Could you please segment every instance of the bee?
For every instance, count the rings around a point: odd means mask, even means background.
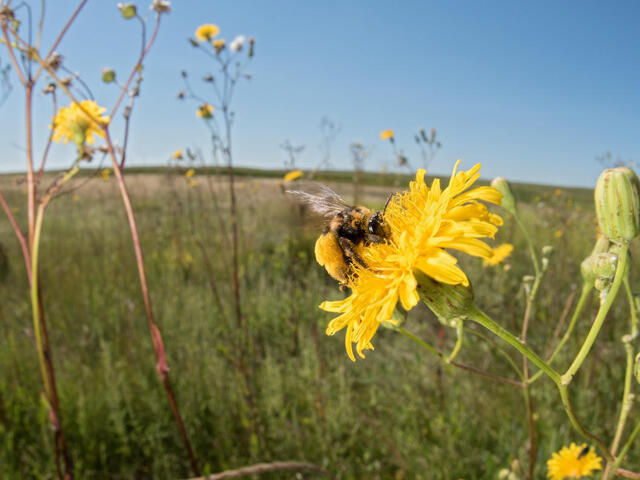
[[[587,446],[585,446],[580,452],[577,457],[577,459],[580,459],[586,455],[590,450],[591,449]]]
[[[360,205],[356,206],[351,206],[345,203],[337,193],[327,186],[319,184],[310,187],[306,191],[290,190],[286,192],[294,195],[314,212],[330,219],[315,244],[314,252],[317,262],[324,267],[329,275],[345,286],[348,282],[348,277],[353,271],[353,265],[357,264],[364,268],[368,268],[366,263],[358,252],[362,246],[385,242],[390,236],[390,230],[384,219],[384,212],[391,198],[389,197],[383,211],[376,211]]]

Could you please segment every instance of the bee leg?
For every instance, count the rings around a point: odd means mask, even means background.
[[[385,243],[386,239],[383,237],[379,235],[373,234],[367,234],[366,238],[369,243],[379,244],[381,243]]]
[[[364,268],[368,268],[366,262],[356,253],[355,249],[356,245],[348,239],[343,237],[339,237],[339,244],[345,256],[349,260],[354,261]]]

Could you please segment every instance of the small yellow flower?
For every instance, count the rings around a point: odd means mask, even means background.
[[[394,131],[390,129],[386,130],[385,130],[380,133],[380,137],[382,140],[393,139],[394,137]]]
[[[193,177],[196,172],[195,171],[193,168],[191,168],[187,170],[184,175],[186,179],[191,179],[191,177]]]
[[[480,239],[484,237],[493,238],[502,220],[499,216],[491,214],[481,201],[499,204],[502,196],[495,188],[485,186],[468,190],[479,177],[480,164],[467,171],[457,172],[459,161],[455,165],[448,187],[441,188],[439,179],[434,180],[430,187],[424,182],[425,170],[418,170],[415,181],[410,182],[409,190],[394,195],[385,210],[384,218],[390,230],[388,242],[359,247],[357,251],[367,268],[354,262],[348,285],[352,292],[348,298],[338,301],[325,301],[320,305],[320,309],[341,314],[329,322],[326,333],[331,336],[346,327],[345,343],[347,354],[354,362],[353,343],[359,356],[364,358],[363,349],[374,349],[371,341],[381,323],[391,321],[392,315],[398,301],[406,311],[412,308],[419,302],[415,272],[420,272],[443,284],[469,286],[466,274],[457,266],[457,260],[448,250],[455,250],[483,258],[491,257],[495,251]]]
[[[285,182],[293,181],[303,176],[303,172],[300,170],[294,170],[285,174],[283,178]]]
[[[195,187],[198,184],[196,180],[191,179],[188,184],[188,187],[191,188]]]
[[[182,159],[183,157],[183,149],[178,149],[172,156],[173,159]]]
[[[556,196],[560,196],[564,193],[562,189],[559,188],[555,190],[555,194]]]
[[[568,447],[564,447],[558,452],[552,454],[552,458],[546,462],[548,470],[547,477],[551,480],[561,480],[569,478],[579,478],[585,476],[593,477],[593,471],[597,470],[601,470],[601,465],[602,459],[590,448],[585,444],[579,446],[573,443]]]
[[[564,231],[562,230],[558,230],[554,232],[554,236],[557,238],[559,238],[563,237],[564,233]]]
[[[220,30],[218,26],[214,24],[203,24],[196,29],[195,36],[200,42],[206,41],[210,41],[211,39],[219,34]]]
[[[226,40],[224,39],[217,39],[212,42],[214,48],[217,53],[221,52],[225,47],[226,45]]]
[[[108,181],[110,178],[111,174],[111,170],[109,169],[103,169],[101,172],[101,176],[103,181]]]
[[[512,244],[503,244],[493,249],[493,254],[491,257],[483,259],[483,266],[494,266],[500,263],[506,258],[510,256],[514,248]]]
[[[107,109],[97,105],[96,101],[90,100],[85,100],[79,103],[73,102],[67,107],[61,107],[53,120],[51,127],[54,130],[52,140],[58,143],[61,141],[66,144],[70,139],[79,147],[86,142],[90,144],[94,144],[94,134],[104,139],[104,134],[102,127],[108,124],[111,119],[107,116],[101,116]]]
[[[214,108],[211,104],[203,103],[199,108],[196,113],[197,116],[201,118],[208,119],[212,118],[213,116]]]

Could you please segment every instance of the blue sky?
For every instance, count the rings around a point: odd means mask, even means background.
[[[371,171],[393,163],[390,146],[378,138],[379,131],[390,128],[414,165],[419,165],[419,154],[411,139],[418,127],[436,127],[443,145],[431,167],[431,174],[447,174],[458,157],[466,168],[480,161],[484,177],[503,176],[513,180],[555,184],[593,186],[601,168],[594,158],[607,150],[624,159],[640,160],[640,36],[637,32],[640,3],[632,1],[437,2],[246,0],[173,0],[173,12],[164,18],[159,38],[146,63],[145,80],[132,125],[130,165],[164,164],[177,147],[207,146],[207,131],[195,115],[196,103],[176,101],[175,95],[182,87],[180,72],[184,68],[195,79],[215,70],[214,64],[185,41],[201,23],[218,23],[223,37],[230,39],[239,33],[256,37],[256,57],[249,69],[253,80],[240,84],[233,106],[238,115],[234,131],[235,161],[240,165],[282,169],[285,156],[279,146],[285,139],[307,147],[299,159],[299,167],[310,168],[320,161],[320,120],[325,115],[342,126],[333,148],[333,168],[350,169],[349,144],[357,140],[373,148],[366,167]],[[136,23],[121,20],[114,0],[91,0],[60,47],[69,68],[80,73],[92,87],[100,104],[113,105],[116,89],[100,84],[101,67],[114,67],[122,79],[137,55],[139,39]],[[14,77],[14,91],[0,110],[0,171],[14,171],[23,169],[22,95]],[[75,0],[51,0],[46,25],[49,41],[76,4]],[[36,108],[39,123],[36,149],[42,149],[52,111],[40,94]],[[67,165],[74,148],[60,145],[55,150],[50,163],[51,168]],[[136,2],[146,16],[149,1]],[[0,59],[4,64],[8,56],[1,50]],[[117,118],[113,136],[119,136]],[[206,84],[199,91],[206,95]]]

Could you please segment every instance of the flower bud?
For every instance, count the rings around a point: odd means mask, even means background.
[[[115,75],[116,75],[114,70],[109,68],[103,68],[102,71],[102,81],[105,83],[111,83],[115,81]]]
[[[450,326],[453,320],[464,317],[473,304],[474,295],[471,286],[467,287],[460,285],[450,285],[437,282],[421,272],[416,271],[417,289],[420,297],[438,318],[443,324]]]
[[[136,6],[132,3],[118,3],[117,6],[120,11],[123,18],[125,19],[129,19],[133,18],[137,15],[137,11]]]
[[[613,253],[597,253],[586,258],[581,265],[581,273],[584,280],[592,283],[599,279],[611,279],[615,273],[618,259],[617,255]]]
[[[640,233],[640,180],[632,170],[626,167],[619,167],[612,169],[607,169],[600,176],[595,187],[595,204],[599,225],[604,236],[611,241],[617,243],[627,243]]]
[[[497,177],[491,182],[491,186],[496,189],[502,194],[501,205],[503,208],[514,215],[516,214],[516,202],[511,189],[509,182],[505,178],[501,177]]]
[[[636,379],[639,384],[640,382],[640,354],[639,352],[635,358],[634,374]]]

